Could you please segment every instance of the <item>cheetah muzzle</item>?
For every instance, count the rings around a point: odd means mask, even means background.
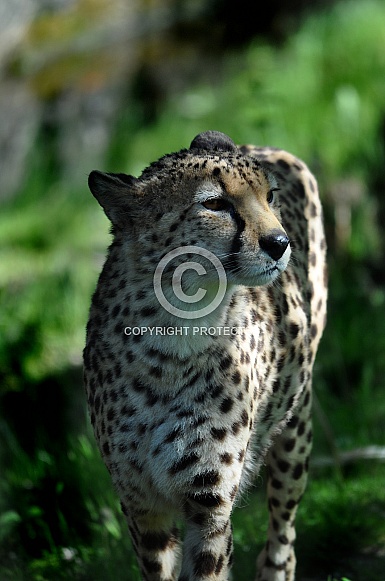
[[[306,484],[311,441],[311,383],[313,363],[324,325],[326,307],[325,242],[317,183],[304,163],[287,152],[271,148],[237,147],[229,137],[213,130],[196,136],[189,149],[167,155],[150,165],[139,178],[118,174],[91,172],[89,187],[112,223],[113,238],[91,305],[84,356],[84,376],[92,424],[99,447],[121,502],[144,581],[189,581],[228,580],[232,561],[231,513],[241,491],[266,462],[270,518],[267,542],[257,561],[257,581],[292,581],[295,574],[295,514]],[[183,554],[178,525],[185,521]]]

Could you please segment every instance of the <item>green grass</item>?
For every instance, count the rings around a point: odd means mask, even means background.
[[[380,544],[385,542],[385,467],[372,467],[369,471],[361,469],[341,480],[331,473],[323,476],[312,476],[305,496],[300,506],[297,522],[297,543],[298,577],[317,580],[338,579],[345,577],[354,580],[383,581],[385,558],[379,554]],[[38,581],[47,581],[72,578],[76,581],[125,579],[135,581],[140,580],[124,522],[106,476],[99,479],[102,491],[98,490],[98,515],[93,524],[95,530],[93,545],[79,543],[44,552],[40,558],[35,558],[23,563],[18,560],[14,563],[2,561],[0,571],[3,579],[34,579]],[[258,488],[250,493],[240,508],[236,509],[233,519],[235,551],[234,577],[242,581],[253,578],[256,558],[263,544],[267,522],[266,501],[261,478],[258,482]],[[107,501],[103,507],[103,497]]]
[[[85,335],[84,331],[90,299],[109,238],[107,221],[89,196],[67,191],[62,184],[53,183],[43,197],[36,199],[23,198],[14,205],[3,208],[0,218],[0,291],[2,316],[0,324],[0,354],[6,381],[2,389],[18,389],[18,383],[24,376],[35,381],[80,361]],[[22,368],[13,372],[15,352]]]

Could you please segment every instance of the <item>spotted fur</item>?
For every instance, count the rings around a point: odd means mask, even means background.
[[[228,580],[232,559],[231,512],[243,486],[265,461],[268,467],[269,528],[267,542],[256,563],[258,581],[292,581],[295,574],[295,513],[305,488],[312,437],[311,418],[311,376],[318,343],[324,327],[326,305],[325,240],[316,181],[302,161],[281,150],[248,146],[236,147],[229,137],[214,131],[196,136],[189,149],[163,157],[145,170],[139,179],[121,174],[91,173],[89,186],[113,224],[114,237],[92,301],[84,357],[84,375],[92,424],[103,459],[110,473],[127,520],[143,581],[191,581]],[[198,319],[178,318],[160,305],[154,291],[154,273],[159,263],[171,250],[187,246],[207,249],[220,259],[227,276],[227,290],[218,308]],[[218,282],[203,258],[190,252],[187,256],[206,267],[206,293],[201,305],[208,305],[218,289]],[[187,270],[182,277],[185,292],[194,294],[202,280]],[[183,306],[172,294],[172,272],[164,268],[164,295],[177,307]],[[171,268],[187,263],[186,253],[175,258]],[[185,520],[183,552],[178,526]],[[201,333],[203,328],[216,330],[214,334]],[[183,328],[179,335],[168,331]]]

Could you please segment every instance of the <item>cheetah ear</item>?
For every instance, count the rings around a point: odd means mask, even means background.
[[[131,206],[132,197],[130,195],[138,180],[135,177],[124,174],[105,173],[98,171],[91,171],[87,182],[92,193],[104,210],[105,213],[115,227],[121,228],[130,223],[130,219],[132,215]]]
[[[218,131],[211,130],[201,133],[194,138],[190,146],[190,149],[200,149],[208,151],[223,151],[236,152],[237,148],[235,144],[230,137],[223,133]]]

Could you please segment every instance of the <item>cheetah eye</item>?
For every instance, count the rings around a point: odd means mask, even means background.
[[[275,192],[279,191],[279,188],[273,188],[268,192],[267,197],[267,202],[269,205],[273,204],[273,203],[275,199]]]
[[[231,204],[222,198],[212,198],[202,202],[202,205],[207,209],[214,211],[229,211],[231,207]]]

